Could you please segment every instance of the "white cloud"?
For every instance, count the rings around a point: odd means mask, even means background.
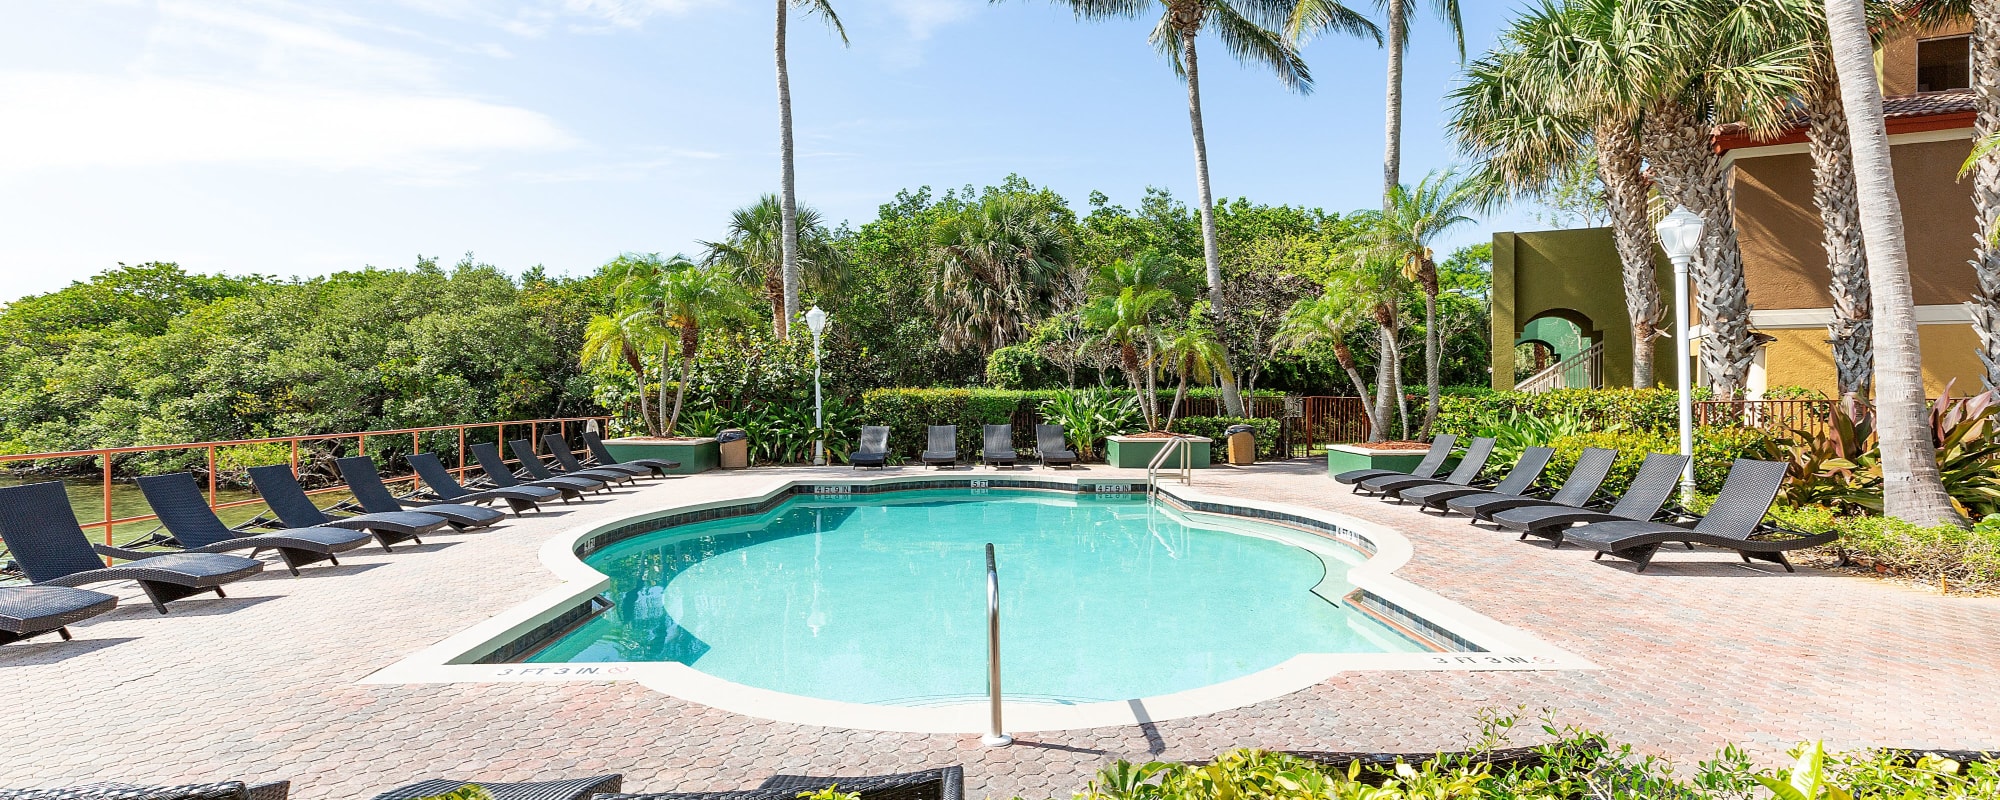
[[[981,4],[975,0],[891,0],[889,4],[894,14],[902,19],[911,37],[919,41],[928,39],[937,29],[959,22],[972,16]]]
[[[568,13],[597,19],[622,28],[636,28],[652,17],[661,14],[679,14],[708,4],[708,0],[562,0],[562,9]]]
[[[575,140],[551,119],[534,111],[467,98],[389,91],[363,91],[283,83],[228,84],[183,78],[112,76],[18,71],[0,73],[0,105],[11,119],[33,123],[0,126],[0,170],[82,167],[128,167],[182,163],[246,163],[285,164],[336,170],[368,167],[426,174],[451,167],[455,157],[506,151],[549,151],[575,146]]]

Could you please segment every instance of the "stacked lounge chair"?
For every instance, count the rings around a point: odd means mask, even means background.
[[[1677,487],[1680,477],[1688,462],[1687,457],[1676,454],[1653,453],[1648,455],[1619,501],[1607,511],[1568,507],[1527,507],[1511,509],[1493,514],[1491,520],[1504,529],[1519,531],[1523,540],[1531,536],[1551,539],[1559,548],[1570,525],[1621,520],[1646,521],[1657,516]]]
[[[434,779],[421,781],[403,786],[375,795],[371,800],[418,800],[448,795],[466,787],[476,785],[494,800],[589,800],[593,797],[608,797],[622,790],[622,775],[609,774],[583,778],[511,783],[495,783],[449,779]]]
[[[404,541],[412,541],[422,545],[421,536],[445,528],[451,522],[440,516],[418,512],[369,513],[336,518],[317,507],[299,484],[290,466],[280,464],[250,468],[248,472],[261,497],[281,523],[288,528],[334,527],[369,531],[385,551],[390,551],[390,545]]]
[[[166,603],[211,591],[224,598],[223,585],[255,575],[265,567],[262,561],[238,556],[208,553],[186,553],[152,556],[107,569],[78,523],[62,482],[46,482],[0,488],[0,536],[27,578],[35,584],[62,587],[125,580],[137,581],[159,614],[167,613]]]
[[[1471,516],[1475,524],[1481,520],[1490,520],[1493,514],[1510,509],[1534,506],[1564,506],[1580,508],[1589,504],[1616,461],[1617,452],[1604,448],[1585,448],[1561,487],[1552,495],[1545,499],[1532,497],[1525,494],[1509,495],[1492,492],[1454,497],[1446,501],[1446,513],[1457,512]]]
[[[529,510],[540,511],[540,503],[560,499],[569,502],[560,490],[551,487],[529,486],[498,487],[476,490],[468,489],[458,482],[449,469],[432,453],[413,453],[406,458],[423,483],[429,487],[429,499],[405,498],[406,501],[418,503],[433,502],[480,505],[497,499],[505,501],[517,515]]]
[[[1539,479],[1553,455],[1553,449],[1548,447],[1531,447],[1525,449],[1505,478],[1488,490],[1446,483],[1411,487],[1398,492],[1401,501],[1418,505],[1421,510],[1425,508],[1445,508],[1446,503],[1460,497],[1489,494],[1507,497],[1523,496]]]
[[[795,800],[803,794],[833,788],[843,793],[852,793],[864,800],[964,800],[962,767],[953,766],[906,773],[868,776],[838,776],[774,775],[755,789],[746,790],[599,795],[595,800]]]
[[[955,468],[958,456],[956,447],[957,425],[930,425],[927,433],[928,445],[919,458],[925,467],[936,466],[942,468]]]
[[[656,475],[654,469],[643,466],[627,464],[612,464],[587,467],[576,458],[568,443],[559,434],[545,434],[542,439],[544,447],[548,450],[558,469],[565,474],[573,474],[587,472],[624,475],[628,478],[649,477],[663,477],[664,473]]]
[[[1446,478],[1440,479],[1410,475],[1383,475],[1365,479],[1357,483],[1356,491],[1366,491],[1387,498],[1398,498],[1402,490],[1423,486],[1441,484],[1468,487],[1484,468],[1495,445],[1495,440],[1491,438],[1476,438],[1468,447],[1466,452],[1454,469]]]
[[[614,457],[598,435],[594,432],[586,430],[581,436],[591,457],[583,463],[587,467],[622,465],[633,465],[645,467],[652,471],[656,477],[665,477],[673,470],[678,469],[683,465],[679,462],[666,459],[650,458],[642,458],[623,460]]]
[[[1388,469],[1363,469],[1346,471],[1333,476],[1337,483],[1354,485],[1368,479],[1389,475],[1408,475],[1427,478],[1435,475],[1448,459],[1456,445],[1456,436],[1448,434],[1436,436],[1426,454],[1414,469],[1406,473]]]
[[[1833,532],[1815,535],[1795,534],[1781,539],[1755,538],[1763,533],[1793,533],[1763,526],[1763,521],[1786,475],[1785,463],[1740,459],[1734,462],[1713,506],[1691,527],[1631,519],[1596,522],[1567,531],[1569,541],[1599,550],[1595,558],[1609,555],[1637,563],[1637,572],[1644,572],[1663,543],[1704,544],[1736,551],[1746,563],[1754,559],[1778,563],[1788,572],[1795,571],[1783,553],[1829,543],[1839,536]]]
[[[581,498],[584,492],[607,490],[605,482],[589,478],[574,476],[539,478],[526,482],[519,480],[515,472],[508,468],[496,445],[489,443],[475,443],[470,448],[484,475],[483,481],[499,488],[511,488],[528,486],[557,489],[566,501],[572,498]]]
[[[209,506],[191,473],[173,473],[138,478],[139,487],[168,535],[151,540],[142,546],[163,546],[180,553],[217,553],[250,549],[252,558],[260,549],[276,550],[292,576],[299,576],[299,567],[325,561],[338,565],[338,554],[362,547],[370,540],[369,532],[335,527],[310,527],[255,534],[234,530],[223,523]],[[105,546],[98,549],[117,558],[138,560],[161,553]]]
[[[523,470],[531,477],[541,480],[559,477],[581,478],[596,481],[606,487],[616,483],[633,483],[633,477],[627,473],[592,470],[564,473],[559,474],[551,470],[536,452],[530,439],[509,440],[508,445]]]
[[[1037,454],[1044,465],[1052,468],[1059,467],[1074,467],[1079,460],[1078,455],[1067,447],[1065,431],[1062,426],[1051,424],[1038,424],[1036,428],[1037,446]]]
[[[336,463],[352,494],[366,512],[374,514],[403,513],[407,511],[389,490],[382,480],[372,459],[367,456],[354,456],[337,459]],[[494,509],[470,505],[442,503],[424,505],[421,513],[443,518],[456,529],[461,531],[488,527],[504,519],[506,514]]]
[[[116,596],[78,588],[59,586],[0,586],[0,646],[56,631],[64,641],[72,638],[67,626],[111,611],[118,605]]]
[[[1013,445],[1013,426],[1009,424],[983,425],[983,447],[981,453],[981,460],[990,467],[998,468],[1002,466],[1011,467],[1017,464],[1018,454]]]
[[[861,430],[858,447],[847,456],[851,466],[856,469],[867,467],[886,469],[888,456],[887,444],[891,429],[885,426],[864,426]]]

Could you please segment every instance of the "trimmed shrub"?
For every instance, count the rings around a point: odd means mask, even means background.
[[[1885,573],[1928,584],[1946,586],[1949,590],[1976,593],[2000,591],[2000,523],[1984,523],[1966,529],[1950,526],[1923,527],[1893,518],[1868,516],[1833,519],[1833,526],[1843,537],[1828,547],[1839,556]]]
[[[1217,446],[1211,448],[1211,459],[1213,463],[1221,463],[1228,460],[1224,435],[1229,427],[1240,424],[1250,425],[1254,428],[1259,458],[1276,456],[1281,424],[1279,420],[1260,418],[1200,417],[1187,417],[1175,420],[1173,428],[1176,432],[1207,437]]]
[[[1551,443],[1555,453],[1545,473],[1549,482],[1561,482],[1586,447],[1598,447],[1616,450],[1619,457],[1599,492],[1607,497],[1622,494],[1649,453],[1673,453],[1679,450],[1676,434],[1641,431],[1587,433],[1561,437]],[[1695,453],[1696,484],[1700,491],[1713,492],[1719,489],[1733,461],[1739,458],[1761,458],[1772,435],[1757,429],[1718,427],[1704,427],[1696,430]]]
[[[1537,394],[1518,392],[1455,392],[1441,397],[1437,432],[1468,436],[1490,420],[1504,420],[1512,413],[1538,417],[1571,416],[1590,421],[1615,421],[1634,431],[1661,431],[1671,433],[1677,429],[1677,397],[1674,391],[1660,389],[1566,389]]]
[[[928,425],[957,424],[960,455],[969,458],[981,448],[981,425],[1021,421],[1014,431],[1016,448],[1027,449],[1034,447],[1033,423],[1040,420],[1041,404],[1069,390],[930,389],[892,388],[871,390],[862,395],[858,425],[888,425],[891,429],[889,447],[892,454],[914,456],[925,447]],[[1260,433],[1260,442],[1276,443],[1277,420],[1246,420],[1250,424],[1269,423],[1273,432],[1268,437]],[[1190,389],[1190,398],[1213,398],[1218,395],[1213,388]],[[1174,423],[1177,430],[1188,431],[1185,423],[1199,417],[1184,417]],[[1163,412],[1172,397],[1171,390],[1160,393]],[[1131,391],[1109,390],[1112,396],[1131,397]],[[1283,396],[1276,392],[1258,391],[1257,396]],[[1216,429],[1217,436],[1227,425]]]

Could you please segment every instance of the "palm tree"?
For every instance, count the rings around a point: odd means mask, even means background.
[[[1056,211],[1036,197],[1012,193],[992,194],[940,224],[931,249],[932,273],[926,299],[932,311],[940,316],[939,344],[952,352],[971,346],[985,353],[1026,339],[1033,321],[1047,316],[1065,269],[1071,264],[1073,244],[1069,233],[1056,217]]]
[[[1359,372],[1355,358],[1347,342],[1349,337],[1371,323],[1365,305],[1351,296],[1338,284],[1329,284],[1320,296],[1301,300],[1289,310],[1278,334],[1279,341],[1295,350],[1322,344],[1328,345],[1333,349],[1336,360],[1353,385],[1366,415],[1372,420],[1375,415],[1375,408],[1369,396],[1369,390]]]
[[[1284,86],[1300,93],[1310,93],[1312,76],[1291,40],[1275,30],[1289,25],[1297,0],[1157,0],[1163,11],[1149,38],[1156,48],[1169,57],[1172,68],[1186,82],[1203,240],[1205,271],[1210,305],[1219,318],[1227,314],[1201,106],[1196,38],[1209,25],[1238,60],[1272,68]],[[1083,19],[1137,18],[1154,5],[1138,0],[1063,0]],[[1232,416],[1243,416],[1243,403],[1233,375],[1224,370],[1222,391],[1227,412]],[[1326,27],[1349,32],[1375,32],[1373,24],[1350,13],[1340,16],[1341,22]]]
[[[1852,137],[1858,195],[1873,294],[1877,427],[1884,477],[1884,513],[1918,525],[1964,524],[1941,481],[1935,448],[1927,423],[1926,404],[1902,216],[1895,186],[1882,102],[1863,0],[1824,0],[1831,52]]]
[[[1224,348],[1213,330],[1199,322],[1203,315],[1199,308],[1188,320],[1161,337],[1159,354],[1162,364],[1178,376],[1178,386],[1162,428],[1169,431],[1187,394],[1191,381],[1212,385],[1227,367]]]
[[[605,363],[622,363],[634,373],[637,379],[637,391],[640,417],[652,435],[660,435],[656,422],[651,416],[648,406],[647,382],[648,372],[639,353],[645,345],[638,330],[626,324],[622,315],[595,314],[586,325],[580,363],[586,368]]]
[[[1151,368],[1156,334],[1156,317],[1159,311],[1173,302],[1173,295],[1165,289],[1124,286],[1114,294],[1101,296],[1083,309],[1085,323],[1097,331],[1097,339],[1111,344],[1118,349],[1121,367],[1134,393],[1142,399],[1141,405],[1149,430],[1159,430],[1159,415]]]
[[[1375,397],[1371,414],[1370,442],[1388,439],[1392,421],[1401,419],[1401,436],[1407,438],[1410,433],[1401,373],[1400,306],[1413,290],[1403,271],[1403,260],[1368,237],[1358,237],[1334,256],[1329,292],[1349,303],[1375,326],[1378,355],[1376,366]]]
[[[770,304],[774,336],[784,338],[789,321],[787,295],[783,201],[776,195],[766,194],[756,203],[733,210],[727,234],[722,242],[699,242],[705,249],[703,264],[722,266],[747,285],[761,285]],[[811,207],[800,207],[794,215],[792,265],[815,292],[823,296],[836,291],[845,278],[845,262],[831,232],[824,226],[820,213]]]
[[[1409,19],[1416,10],[1417,0],[1376,0],[1376,4],[1387,11],[1387,73],[1383,199],[1385,212],[1390,207],[1394,190],[1400,185],[1400,145],[1403,106],[1404,54],[1409,38]],[[1353,14],[1337,0],[1301,0],[1292,15],[1288,30],[1295,38],[1302,34],[1331,28],[1358,34],[1363,30],[1353,20],[1342,19],[1342,12]],[[1458,0],[1433,0],[1433,10],[1453,34],[1462,63],[1465,56],[1465,40]]]
[[[633,272],[619,287],[619,296],[629,305],[628,324],[652,326],[675,335],[663,337],[660,435],[671,436],[676,429],[695,359],[699,350],[701,330],[742,312],[745,299],[739,284],[716,268],[697,265],[679,254],[656,269]],[[676,344],[680,358],[680,368],[671,413],[667,411],[665,396],[665,367],[668,343]]]
[[[1378,245],[1401,262],[1403,279],[1414,283],[1423,294],[1425,303],[1425,361],[1427,392],[1426,413],[1420,435],[1427,436],[1440,410],[1442,337],[1437,318],[1437,302],[1440,292],[1437,264],[1430,244],[1446,232],[1474,220],[1462,213],[1477,201],[1478,183],[1461,179],[1455,171],[1432,172],[1414,187],[1397,185],[1390,191],[1388,208],[1376,221],[1372,235]]]
[[[844,45],[848,43],[844,29],[828,0],[776,0],[775,57],[781,133],[781,240],[783,296],[782,315],[777,322],[776,334],[781,339],[788,337],[789,321],[800,313],[798,295],[800,280],[798,231],[799,225],[795,186],[794,143],[789,74],[787,62],[787,18],[789,6],[797,6],[821,17],[839,36]]]

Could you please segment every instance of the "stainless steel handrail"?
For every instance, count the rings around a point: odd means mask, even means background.
[[[984,745],[994,747],[1012,744],[1013,738],[1004,732],[1002,717],[1002,698],[1000,656],[999,587],[994,545],[986,543],[988,618],[988,674],[990,705],[990,718],[989,731],[980,739]]]
[[[1158,487],[1158,474],[1170,457],[1178,451],[1181,455],[1181,461],[1176,469],[1178,479],[1185,485],[1192,485],[1192,451],[1190,439],[1178,436],[1166,440],[1162,447],[1149,462],[1147,470],[1147,495],[1149,500],[1155,499]]]

